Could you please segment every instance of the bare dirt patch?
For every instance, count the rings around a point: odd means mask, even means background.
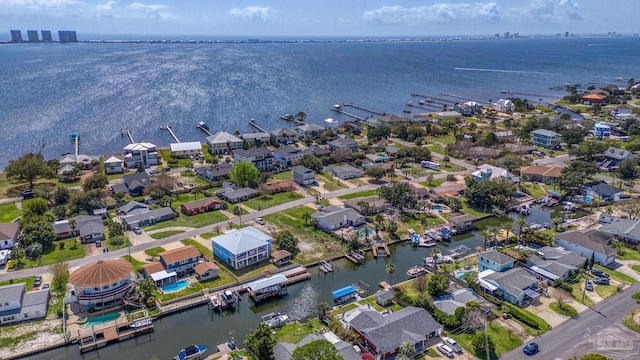
[[[30,322],[0,328],[0,340],[4,343],[5,339],[9,339],[10,345],[0,348],[0,358],[50,346],[64,341],[62,330],[62,320],[44,320],[40,321]]]

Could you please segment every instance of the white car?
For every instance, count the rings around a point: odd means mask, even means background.
[[[459,354],[463,352],[463,348],[453,339],[448,337],[444,337],[443,339],[443,343],[449,347],[454,351]]]
[[[255,219],[255,221],[256,223],[261,225],[265,225],[267,223],[261,218],[259,217]]]
[[[436,345],[437,349],[443,354],[448,357],[454,357],[454,351],[448,346],[443,343],[440,343]]]

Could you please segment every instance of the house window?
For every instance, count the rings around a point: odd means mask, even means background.
[[[93,289],[94,291],[98,291],[101,289],[98,287],[94,287]]]
[[[6,302],[5,301],[4,306],[9,306],[9,304],[10,303]]]

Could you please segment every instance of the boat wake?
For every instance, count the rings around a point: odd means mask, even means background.
[[[560,75],[562,74],[543,72],[528,71],[518,70],[492,69],[484,68],[476,68],[458,67],[454,67],[454,70],[465,71],[491,72],[506,73],[527,74],[531,74],[554,75]]]

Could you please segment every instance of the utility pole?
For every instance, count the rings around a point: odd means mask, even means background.
[[[490,360],[490,355],[488,343],[487,326],[487,319],[485,315],[484,320],[484,332],[483,330],[485,343],[486,356],[486,360]]]

